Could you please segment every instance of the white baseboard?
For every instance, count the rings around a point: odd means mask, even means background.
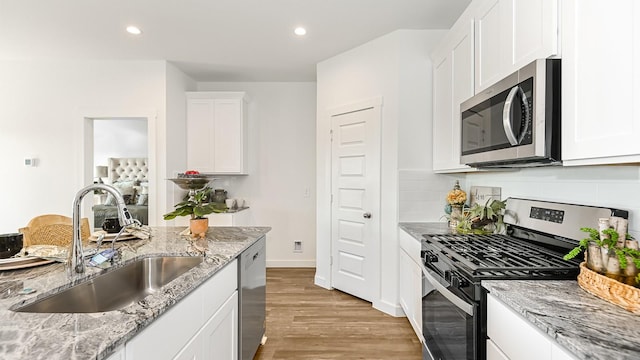
[[[406,317],[406,316],[402,308],[399,304],[392,304],[385,301],[380,300],[372,302],[373,308],[374,308],[387,314],[396,317]]]
[[[332,288],[328,282],[329,281],[325,278],[321,276],[316,275],[314,279],[314,284],[318,286],[326,289],[331,290]]]
[[[315,268],[316,264],[315,260],[266,260],[266,267],[268,268],[289,267],[296,268],[296,267],[303,268]]]

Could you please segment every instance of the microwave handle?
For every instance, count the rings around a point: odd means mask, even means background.
[[[519,145],[522,139],[528,130],[529,124],[529,120],[528,122],[530,112],[528,102],[526,96],[524,92],[520,86],[514,86],[509,93],[505,102],[503,109],[503,125],[505,133],[510,144],[514,146]],[[517,138],[513,131],[510,117],[511,109],[513,105],[513,101],[518,93],[521,95],[522,102],[524,106],[525,115],[524,120],[524,127],[520,134]]]

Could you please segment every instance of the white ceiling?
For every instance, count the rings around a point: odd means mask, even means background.
[[[471,0],[0,0],[0,59],[70,59],[169,60],[197,81],[315,81],[315,64],[378,37],[398,29],[448,29]],[[143,34],[135,37],[125,32],[125,26],[135,24],[143,30]],[[307,35],[302,38],[293,34],[293,28],[301,25],[307,28]]]

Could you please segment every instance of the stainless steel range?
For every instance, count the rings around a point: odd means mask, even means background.
[[[425,340],[422,357],[426,360],[484,360],[486,356],[486,292],[481,285],[481,280],[575,279],[579,271],[579,260],[564,261],[563,256],[586,235],[580,231],[580,227],[596,227],[598,218],[614,216],[628,218],[628,212],[616,209],[531,200],[511,198],[507,202],[505,221],[508,233],[503,235],[425,234],[422,243],[423,275],[423,333]]]

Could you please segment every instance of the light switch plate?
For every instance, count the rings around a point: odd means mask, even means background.
[[[481,204],[485,204],[489,199],[501,200],[501,188],[499,187],[472,186],[470,190],[470,207],[477,203]]]

